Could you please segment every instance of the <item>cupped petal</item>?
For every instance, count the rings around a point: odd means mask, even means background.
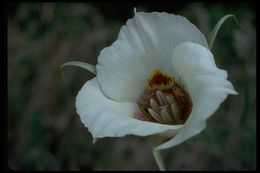
[[[139,109],[136,103],[128,102],[120,102],[114,101],[108,98],[104,95],[100,89],[97,79],[93,78],[85,83],[81,90],[79,92],[76,98],[76,106],[77,112],[80,116],[82,122],[89,130],[94,138],[111,137],[120,137],[131,134],[141,136],[145,136],[165,132],[170,132],[174,134],[178,132],[184,125],[176,125],[174,126],[142,121],[133,118],[130,116],[139,110]]]
[[[176,76],[171,64],[171,58],[172,50],[178,45],[183,42],[189,41],[197,43],[202,45],[208,47],[207,42],[203,34],[198,30],[196,26],[183,17],[172,14],[155,12],[150,13],[138,12],[133,19],[128,20],[125,26],[122,27],[119,33],[118,39],[110,46],[102,50],[98,58],[97,71],[97,78],[105,95],[112,99],[119,101],[136,101],[137,99],[142,93],[147,84],[147,80],[152,73],[154,72],[156,68],[162,69],[165,73]]]
[[[226,99],[227,95],[228,94],[224,91],[213,89],[208,88],[198,94],[193,103],[193,109],[190,115],[183,128],[170,140],[164,143],[157,147],[159,149],[166,149],[177,145],[194,136],[195,135],[199,134],[206,126],[206,121],[218,108],[221,103]]]
[[[166,55],[170,56],[172,52],[173,48],[174,48],[181,43],[189,41],[200,44],[208,48],[207,42],[204,36],[196,26],[194,25],[183,16],[176,15],[163,12],[151,12],[153,13],[137,12],[133,19],[128,20],[124,29],[123,27],[119,34],[119,38],[128,40],[129,42],[132,41],[131,44],[135,44],[136,42],[130,39],[131,35],[128,34],[131,29],[136,31],[139,36],[141,40],[139,43],[141,42],[148,53],[152,50],[156,52],[161,60],[162,51]]]
[[[179,77],[181,75],[181,79],[184,83],[191,97],[195,96],[201,88],[207,86],[216,87],[229,88],[230,94],[234,94],[235,92],[231,83],[227,79],[227,71],[220,69],[216,66],[214,58],[210,50],[198,44],[190,42],[184,42],[176,47],[173,51],[172,56],[172,68],[174,68]]]
[[[140,95],[142,95],[143,91],[147,84],[147,80],[149,76],[156,68],[159,61],[154,60],[152,56],[148,57],[142,50],[133,48],[134,47],[130,45],[124,40],[118,40],[109,47],[102,50],[98,58],[98,63],[96,67],[97,71],[97,78],[100,84],[102,90],[106,96],[114,100],[119,101],[130,101],[135,102]]]
[[[178,73],[182,74],[182,79],[191,97],[193,102],[193,106],[192,111],[189,117],[184,126],[176,136],[170,140],[160,145],[157,149],[165,149],[177,145],[191,137],[201,132],[206,126],[206,121],[218,108],[222,102],[226,99],[228,94],[237,94],[232,85],[227,79],[227,73],[223,70],[216,67],[213,56],[209,50],[202,46],[195,43],[186,42],[176,47],[173,52],[172,59],[173,66]]]

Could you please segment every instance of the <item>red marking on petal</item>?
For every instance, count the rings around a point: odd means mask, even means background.
[[[165,74],[158,69],[156,69],[152,76],[148,79],[148,82],[150,87],[154,87],[162,85],[171,85],[173,82],[173,78],[170,77]]]

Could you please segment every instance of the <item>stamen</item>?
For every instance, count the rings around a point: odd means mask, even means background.
[[[169,96],[166,96],[167,101],[169,105],[173,104],[174,102],[173,98]]]
[[[158,69],[157,68],[148,80],[148,86],[144,89],[144,93],[137,100],[140,110],[134,114],[134,118],[145,121],[155,122],[165,124],[184,124],[188,118],[191,112],[192,108],[192,101],[190,97],[181,83],[179,84],[174,78],[169,76]]]
[[[159,106],[151,97],[150,101],[150,105],[153,111],[154,111],[158,114],[160,114]]]
[[[163,94],[159,89],[156,93],[157,96],[161,106],[165,106],[163,105],[167,104],[167,100],[164,94]]]
[[[173,120],[170,114],[168,113],[166,108],[168,107],[166,106],[162,108],[161,113],[162,116],[165,122],[169,123],[173,123]]]
[[[162,119],[161,119],[160,115],[159,115],[156,113],[150,108],[148,108],[148,111],[152,117],[156,120],[161,123],[163,123]]]
[[[175,104],[172,104],[171,107],[172,114],[174,118],[177,122],[181,121],[179,116],[179,112]]]

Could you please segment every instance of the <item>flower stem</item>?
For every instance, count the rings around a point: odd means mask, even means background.
[[[166,171],[165,166],[160,154],[160,150],[153,148],[153,155],[158,166],[161,172],[162,171]]]

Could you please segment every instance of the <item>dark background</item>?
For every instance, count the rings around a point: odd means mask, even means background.
[[[133,17],[133,7],[145,12],[160,11],[183,15],[196,25],[207,36],[218,20],[226,14],[235,14],[240,23],[238,27],[234,21],[230,19],[223,25],[217,37],[212,50],[218,67],[227,70],[230,80],[239,94],[235,96],[229,96],[207,123],[207,128],[200,134],[175,147],[161,151],[167,170],[252,170],[256,169],[256,54],[256,25],[255,4],[242,3],[128,3],[122,4],[118,3],[24,3],[8,4],[7,8],[8,84],[8,165],[10,169],[19,170],[158,170],[151,151],[154,144],[154,136],[147,137],[129,136],[121,138],[103,138],[93,145],[91,135],[81,122],[75,110],[75,97],[83,84],[94,76],[86,71],[78,68],[69,67],[65,69],[65,78],[61,77],[60,66],[67,61],[81,61],[96,64],[99,53],[104,47],[111,45],[116,38],[121,26],[125,24],[126,20]]]

